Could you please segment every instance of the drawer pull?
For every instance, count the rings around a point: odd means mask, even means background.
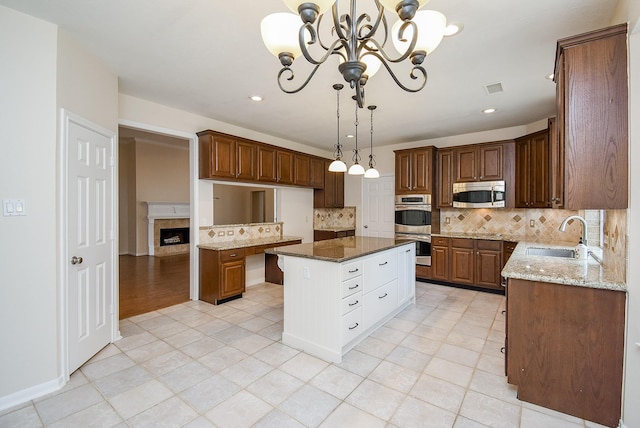
[[[388,293],[386,293],[382,296],[377,297],[380,299],[382,299],[388,296]]]
[[[349,306],[354,306],[358,304],[360,302],[357,300],[353,303],[349,303]]]
[[[359,286],[359,284],[354,285],[356,286],[348,287],[349,290],[353,290],[358,288]]]
[[[348,330],[352,330],[358,327],[360,325],[356,322],[354,326],[347,327],[350,329]]]
[[[379,266],[383,266],[389,263],[386,261],[384,263],[380,263]]]
[[[229,257],[237,257],[237,254],[233,253],[235,254],[230,254]]]
[[[351,273],[354,273],[359,271],[359,269],[357,268],[354,270],[350,270],[347,272]]]

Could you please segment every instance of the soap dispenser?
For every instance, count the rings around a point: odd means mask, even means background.
[[[580,237],[579,242],[575,249],[576,253],[575,258],[581,260],[586,260],[588,257],[588,248],[584,243],[582,237]]]

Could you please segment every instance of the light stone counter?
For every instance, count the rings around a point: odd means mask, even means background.
[[[510,258],[502,270],[502,277],[510,278],[595,288],[626,292],[626,283],[612,269],[608,269],[606,263],[602,265],[591,256],[586,260],[580,260],[556,257],[531,255],[526,255],[526,248],[530,247],[541,248],[575,248],[568,245],[559,245],[522,241],[517,246]],[[589,247],[598,258],[602,259],[602,250],[597,247]]]
[[[283,245],[289,242],[293,243],[302,239],[301,237],[287,236],[283,236],[281,237],[271,237],[248,239],[244,239],[233,241],[223,242],[212,244],[199,244],[198,248],[213,250],[226,250],[250,247],[268,245]]]
[[[405,239],[381,238],[354,236],[313,242],[274,248],[266,251],[266,253],[278,255],[291,256],[320,260],[339,263],[388,249],[404,245],[414,241]]]

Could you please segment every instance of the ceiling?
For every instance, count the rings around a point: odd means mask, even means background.
[[[322,65],[307,87],[296,94],[285,94],[279,90],[276,79],[281,63],[264,48],[260,34],[260,20],[269,13],[289,11],[281,0],[237,1],[201,0],[0,0],[0,4],[57,24],[102,61],[118,75],[120,92],[263,133],[328,150],[336,143],[336,96],[332,83],[343,82],[334,59]],[[424,62],[429,77],[425,89],[416,93],[402,92],[383,67],[366,85],[366,104],[377,104],[374,116],[374,145],[388,145],[528,124],[555,114],[555,84],[544,77],[553,72],[556,41],[561,38],[608,26],[618,0],[431,0],[425,8],[441,11],[450,20],[464,23],[464,31],[453,37],[446,38]],[[354,133],[355,105],[346,88],[341,95],[341,134]],[[360,112],[359,142],[368,146],[370,128],[369,111],[363,108]],[[298,81],[304,79],[310,68],[301,57],[292,64]],[[405,84],[410,85],[408,64],[393,68]],[[502,83],[504,92],[488,95],[483,85]],[[489,106],[498,109],[488,116],[480,112]],[[255,93],[265,99],[258,103],[248,100]],[[361,6],[371,4],[372,0],[359,0]],[[391,26],[396,15],[387,12]]]

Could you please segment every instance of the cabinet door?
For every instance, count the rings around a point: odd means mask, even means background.
[[[452,247],[451,250],[451,282],[469,285],[474,285],[475,258],[473,249]]]
[[[245,290],[245,262],[243,257],[243,259],[222,263],[220,269],[220,299],[235,296],[244,292]]]
[[[310,180],[310,157],[306,155],[298,154],[294,154],[294,184],[301,186],[309,186]]]
[[[325,175],[324,159],[320,158],[310,157],[310,174],[309,185],[315,188],[324,188],[324,173]]]
[[[277,178],[277,168],[276,149],[269,146],[259,145],[257,149],[258,151],[257,158],[258,156],[258,181],[276,182]]]
[[[530,149],[530,155],[529,164],[530,168],[529,175],[529,207],[538,208],[546,208],[550,207],[549,187],[549,145],[548,132],[544,132],[534,134],[529,141]]]
[[[502,290],[500,273],[501,269],[501,251],[478,250],[476,254],[476,269],[475,284],[479,286],[500,290]]]
[[[529,183],[530,171],[529,167],[530,163],[530,145],[528,144],[528,140],[517,140],[515,152],[516,156],[516,187],[515,192],[516,202],[515,204],[516,208],[527,208],[529,204],[530,199],[529,195],[530,187]]]
[[[449,266],[449,247],[432,246],[432,258],[431,275],[434,280],[446,281],[450,281]]]
[[[237,163],[237,167],[236,178],[244,180],[254,181],[257,180],[257,160],[256,156],[257,150],[256,144],[248,141],[237,141],[236,149]]]
[[[479,149],[479,169],[478,173],[479,175],[478,179],[482,181],[486,181],[503,180],[503,147],[500,143],[496,145],[482,146]]]
[[[213,177],[228,178],[236,178],[236,143],[235,139],[219,135],[214,135],[211,137],[212,151],[211,174]]]
[[[557,123],[555,118],[549,118],[549,145],[550,159],[549,163],[550,171],[550,192],[551,208],[564,208],[564,152],[563,147],[560,143],[561,140],[558,134],[559,130],[555,123]],[[558,82],[558,87],[560,87],[560,82]]]
[[[396,194],[405,194],[412,191],[412,182],[411,178],[412,172],[411,152],[407,151],[400,152],[396,152],[395,157],[395,182]]]
[[[412,151],[411,172],[412,192],[431,194],[432,188],[431,178],[433,175],[433,155],[431,149],[419,149]]]
[[[283,184],[294,184],[294,154],[291,152],[278,150],[276,151],[277,165],[277,182]]]
[[[470,182],[478,180],[477,163],[478,152],[476,148],[468,148],[454,149],[455,163],[455,182]]]
[[[438,150],[437,155],[438,174],[437,193],[437,204],[439,208],[447,208],[452,207],[453,199],[452,193],[453,179],[453,150]]]

